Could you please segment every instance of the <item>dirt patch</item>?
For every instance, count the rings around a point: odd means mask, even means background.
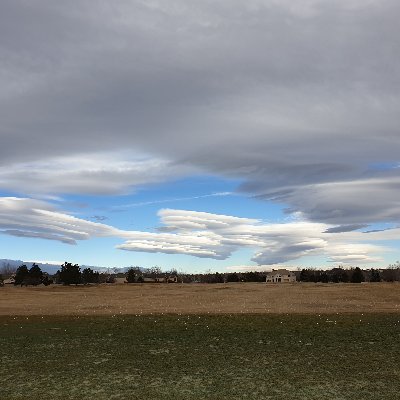
[[[134,284],[67,287],[55,285],[47,287],[4,287],[0,289],[0,315],[106,315],[129,314],[208,314],[250,313],[332,313],[375,312],[400,313],[400,284],[394,283],[352,284],[306,284],[302,283],[279,285],[267,285],[263,283],[232,283],[228,284]]]

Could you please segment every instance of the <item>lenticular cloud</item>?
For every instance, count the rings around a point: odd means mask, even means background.
[[[4,197],[0,199],[0,231],[1,233],[15,236],[37,238],[60,241],[69,244],[75,244],[80,240],[86,240],[96,236],[114,236],[119,230],[103,224],[86,221],[56,210],[50,203],[43,201],[26,198]]]
[[[0,199],[0,233],[8,235],[58,241],[68,244],[75,244],[79,241],[99,237],[117,237],[126,241],[116,247],[120,250],[170,254],[180,254],[219,260],[227,259],[236,251],[242,248],[254,249],[253,261],[260,265],[282,263],[295,260],[305,256],[325,256],[330,262],[355,263],[379,262],[377,255],[385,249],[378,244],[382,241],[397,239],[400,232],[400,228],[380,231],[359,232],[359,231],[335,232],[334,226],[299,219],[284,223],[265,223],[260,220],[193,211],[165,209],[158,211],[162,224],[158,232],[133,231],[118,229],[112,226],[75,217],[57,209],[51,204],[44,201],[26,198],[4,197]]]
[[[369,239],[368,234],[360,232],[349,232],[337,234],[327,232],[331,225],[300,220],[278,224],[266,224],[259,220],[191,211],[166,209],[160,211],[159,215],[163,224],[162,230],[169,233],[160,233],[126,232],[128,239],[125,243],[116,247],[124,250],[184,254],[216,259],[226,259],[235,251],[245,247],[254,248],[255,252],[252,260],[261,265],[281,263],[295,260],[304,256],[323,255],[334,262],[341,262],[366,263],[379,261],[376,254],[383,250],[381,246],[362,243]],[[382,240],[386,239],[375,236],[375,240]],[[354,244],[346,244],[349,239]]]

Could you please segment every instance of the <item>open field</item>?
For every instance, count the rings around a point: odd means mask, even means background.
[[[0,289],[0,372],[2,379],[0,394],[1,400],[52,399],[56,400],[123,399],[158,400],[164,399],[185,400],[287,399],[293,400],[391,400],[400,398],[400,285],[396,284],[319,284],[271,285],[246,283],[213,285],[111,285],[67,287],[57,286],[31,288],[7,287]]]
[[[221,399],[354,400],[392,400],[400,398],[400,318],[394,314],[340,315],[193,315],[68,317],[62,316],[0,317],[1,377],[0,398],[4,400],[31,399],[95,399],[186,400]]]
[[[128,314],[173,313],[200,314],[259,313],[349,313],[373,312],[400,313],[400,284],[394,283],[352,284],[309,284],[301,283],[282,285],[267,285],[263,283],[233,283],[231,284],[132,284],[66,287],[55,285],[47,287],[0,287],[0,315],[105,315]]]

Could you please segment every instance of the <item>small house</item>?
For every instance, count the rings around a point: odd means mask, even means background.
[[[3,282],[4,286],[6,284],[14,285],[15,283],[15,277],[13,276],[9,277],[11,278],[6,279],[5,278]]]
[[[266,279],[266,283],[289,283],[296,282],[296,276],[294,272],[289,271],[285,269],[280,269],[276,270],[272,270],[271,272],[267,273]]]

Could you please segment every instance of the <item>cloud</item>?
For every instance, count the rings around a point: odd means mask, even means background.
[[[90,218],[94,219],[97,223],[98,222],[104,221],[108,219],[108,217],[100,215],[95,215]]]
[[[156,200],[126,204],[117,206],[113,206],[112,209],[117,210],[121,210],[129,208],[151,205],[167,203],[172,202],[178,202],[183,201],[200,199],[212,197],[218,197],[231,196],[235,194],[232,192],[218,192],[214,193],[196,196],[184,197],[165,199]]]
[[[79,241],[99,237],[116,237],[126,241],[115,247],[121,250],[146,252],[150,253],[181,254],[204,258],[223,260],[228,258],[236,251],[243,248],[253,249],[255,253],[252,260],[260,266],[277,264],[299,259],[304,256],[322,256],[333,262],[351,262],[360,264],[380,261],[378,254],[387,249],[380,245],[373,243],[388,240],[398,240],[400,228],[370,233],[356,232],[326,233],[331,226],[320,223],[298,220],[285,223],[276,223],[270,224],[254,219],[192,211],[164,209],[159,211],[159,216],[167,232],[150,232],[122,230],[106,224],[89,221],[75,217],[57,209],[48,202],[26,198],[4,197],[0,199],[0,233],[15,236],[53,240],[68,244],[75,244]]]
[[[116,246],[119,250],[138,251],[151,253],[180,254],[190,255],[202,258],[225,259],[231,255],[233,248],[222,244],[220,236],[211,232],[204,231],[202,232],[194,232],[191,234],[186,233],[182,234],[162,233],[148,233],[144,232],[128,233],[130,239],[120,245]]]
[[[367,227],[369,225],[363,224],[353,224],[351,225],[346,225],[336,226],[329,228],[324,232],[328,233],[334,233],[349,232]]]
[[[0,188],[19,193],[34,195],[53,194],[69,194],[110,195],[129,193],[142,186],[179,178],[187,174],[195,172],[193,168],[174,165],[163,159],[130,157],[122,152],[118,153],[105,152],[107,153],[85,153],[26,163],[20,163],[0,166]]]
[[[125,193],[133,186],[170,179],[189,166],[221,176],[239,178],[246,181],[242,188],[247,193],[280,202],[292,210],[301,210],[310,220],[337,225],[347,225],[398,220],[399,169],[380,171],[378,178],[369,166],[379,164],[398,165],[400,95],[398,90],[400,53],[398,34],[399,2],[392,0],[375,1],[345,0],[333,1],[249,1],[192,2],[172,0],[167,3],[117,0],[110,3],[82,0],[71,3],[3,1],[0,7],[0,119],[2,123],[0,129],[0,187],[20,193],[64,193],[77,192],[95,194]],[[77,169],[64,159],[73,160],[77,153],[99,155],[94,172],[88,164]],[[125,151],[127,164],[114,159],[107,163],[99,161],[100,154],[117,152]],[[128,161],[139,153],[164,161],[157,165]],[[149,176],[141,174],[149,166]]]
[[[290,204],[287,213],[300,211],[311,220],[320,221],[347,226],[356,225],[363,225],[375,222],[388,222],[397,221],[400,217],[400,206],[395,199],[400,188],[400,176],[392,175],[364,179],[323,183],[297,186],[288,188],[278,196],[280,201]],[[270,198],[273,193],[258,196],[264,198]]]
[[[322,256],[333,262],[361,264],[383,261],[378,257],[386,248],[379,245],[364,243],[370,241],[383,241],[387,239],[387,233],[382,236],[376,233],[374,237],[361,232],[326,233],[333,227],[326,224],[299,220],[283,223],[266,224],[259,220],[183,210],[162,209],[159,213],[162,222],[167,233],[125,233],[130,237],[125,243],[116,247],[123,250],[182,254],[186,254],[217,259],[227,259],[234,252],[244,247],[253,248],[255,252],[252,260],[260,266],[284,263],[298,259],[305,256]],[[395,234],[391,231],[390,238]]]
[[[226,228],[231,229],[239,226],[255,224],[255,223],[260,222],[256,219],[243,218],[225,215],[214,214],[205,212],[183,210],[161,209],[158,214],[161,218],[161,222],[171,228],[178,230],[185,230],[189,229],[194,230],[223,230]]]
[[[338,243],[332,246],[330,250],[330,255],[328,261],[343,264],[352,264],[361,265],[365,263],[379,263],[381,260],[379,256],[383,250],[389,250],[376,245],[364,243]]]
[[[76,244],[77,241],[89,239],[93,237],[112,236],[118,235],[119,230],[103,224],[92,222],[77,218],[64,212],[57,211],[54,206],[47,202],[26,198],[4,197],[0,199],[0,233],[14,236],[23,237],[39,238],[49,240],[54,240],[69,244]]]

